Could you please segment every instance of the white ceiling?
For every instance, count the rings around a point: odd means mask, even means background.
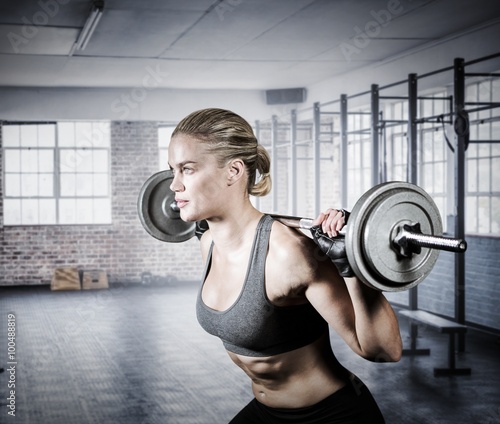
[[[455,37],[473,29],[487,26],[500,20],[500,0],[134,0],[105,0],[104,13],[86,49],[68,56],[90,12],[92,0],[2,0],[0,6],[0,87],[137,87],[147,81],[160,88],[195,89],[263,89],[305,87],[354,70],[379,64],[439,41]],[[498,38],[483,42],[499,44],[500,33]]]

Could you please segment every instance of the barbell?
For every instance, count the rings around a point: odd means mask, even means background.
[[[393,292],[407,290],[417,285],[428,276],[435,264],[441,250],[462,253],[466,251],[467,245],[465,240],[442,236],[442,223],[438,208],[428,193],[417,185],[405,182],[387,182],[375,186],[362,195],[353,207],[345,228],[345,242],[347,258],[356,276],[363,282],[374,289]],[[138,215],[143,226],[149,234],[159,240],[167,242],[182,242],[194,237],[196,223],[182,221],[175,199],[175,195],[170,188],[174,176],[169,169],[152,175],[141,188],[138,199]],[[313,219],[271,214],[273,218],[290,227],[309,230],[312,226]]]

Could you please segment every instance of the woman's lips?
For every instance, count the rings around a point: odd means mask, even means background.
[[[178,207],[181,209],[188,203],[188,201],[180,199],[175,199],[176,202]]]

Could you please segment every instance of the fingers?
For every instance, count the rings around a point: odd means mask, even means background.
[[[339,210],[330,208],[323,212],[313,221],[313,225],[317,226],[321,225],[322,231],[330,237],[334,237],[337,236],[339,231],[344,227],[346,223],[344,214],[342,210]]]

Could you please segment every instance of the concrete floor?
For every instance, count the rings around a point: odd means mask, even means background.
[[[205,333],[196,322],[194,309],[197,287],[194,283],[171,283],[152,286],[113,286],[109,290],[73,292],[51,292],[48,286],[7,288],[0,288],[0,366],[7,371],[0,374],[0,423],[66,424],[95,423],[146,424],[225,424],[253,397],[246,376],[230,361],[219,340]],[[390,424],[452,423],[457,424],[500,424],[500,346],[498,337],[469,330],[466,340],[466,351],[458,355],[457,366],[472,367],[471,376],[434,377],[432,368],[446,365],[448,336],[424,328],[420,331],[419,344],[431,348],[431,356],[405,357],[397,364],[370,363],[354,355],[336,335],[332,333],[332,344],[341,363],[359,376],[369,387]],[[9,373],[7,322],[9,313],[15,315],[15,373]],[[8,415],[9,381],[15,380],[15,418]],[[401,318],[401,326],[405,344],[409,344],[407,323]]]

